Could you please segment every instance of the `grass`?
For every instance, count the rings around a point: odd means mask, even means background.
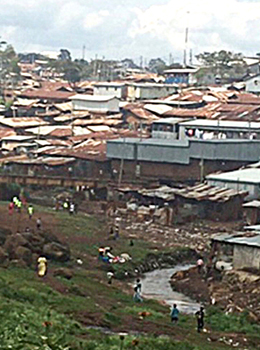
[[[91,325],[110,328],[111,332],[128,332],[123,342],[123,349],[202,350],[214,350],[230,348],[224,344],[209,343],[206,335],[202,334],[198,337],[195,328],[196,322],[193,316],[180,315],[179,325],[173,326],[169,320],[169,309],[153,300],[146,300],[141,304],[134,304],[131,289],[125,282],[118,280],[113,281],[112,286],[107,284],[106,273],[110,266],[98,261],[97,256],[97,250],[100,245],[113,245],[115,253],[127,252],[131,255],[134,262],[123,264],[113,265],[115,272],[119,274],[131,269],[146,256],[147,252],[153,252],[152,247],[144,240],[139,241],[131,248],[128,239],[123,233],[118,241],[108,241],[106,223],[102,220],[80,213],[72,217],[67,213],[55,211],[37,206],[35,211],[41,213],[44,226],[70,245],[72,253],[72,261],[62,265],[72,268],[74,276],[70,281],[60,277],[53,277],[52,272],[59,264],[49,263],[49,274],[43,280],[39,279],[33,269],[11,268],[0,268],[0,349],[65,350],[101,349],[112,350],[119,349],[122,344],[118,335],[104,335],[97,331],[87,329],[84,325]],[[256,336],[259,329],[245,318],[238,320],[229,315],[223,315],[212,309],[207,315],[207,322],[214,331],[229,332],[244,332],[249,335]],[[84,265],[80,266],[74,262],[77,257],[82,259]],[[140,314],[145,311],[151,314],[140,320]],[[6,211],[6,202],[0,209],[0,213]],[[131,331],[141,333],[135,336],[131,335]]]

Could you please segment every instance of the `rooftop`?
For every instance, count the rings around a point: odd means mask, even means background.
[[[238,121],[218,120],[213,120],[198,119],[194,120],[187,121],[180,123],[180,126],[202,128],[212,128],[216,129],[220,128],[235,129],[260,129],[260,122],[252,122]]]
[[[232,182],[239,183],[243,183],[260,184],[260,168],[244,168],[246,169],[242,169],[234,171],[217,174],[212,174],[207,176],[206,178],[207,180],[220,181]]]
[[[78,100],[89,101],[104,102],[109,101],[113,99],[117,99],[118,98],[114,96],[110,96],[94,95],[80,94],[76,94],[69,99],[74,100]]]
[[[242,235],[231,235],[226,234],[222,235],[213,237],[213,241],[224,242],[224,243],[235,244],[243,245],[252,246],[260,248],[260,234],[254,234],[250,236]]]

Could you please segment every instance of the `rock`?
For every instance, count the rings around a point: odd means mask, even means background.
[[[29,248],[22,246],[20,246],[15,249],[15,256],[18,260],[22,260],[27,264],[25,265],[30,266],[32,263],[32,253]]]
[[[6,238],[12,234],[12,231],[8,229],[2,228],[0,228],[0,245],[3,245],[6,240]]]
[[[9,267],[13,267],[26,268],[27,266],[26,262],[24,260],[18,259],[13,259],[15,260],[11,260],[9,264]]]
[[[70,258],[70,252],[69,247],[57,242],[50,242],[52,243],[45,244],[43,248],[43,254],[49,259],[62,262],[68,261]]]
[[[59,276],[67,279],[71,279],[73,277],[73,273],[70,269],[61,267],[62,268],[58,268],[53,271],[53,275],[55,276]]]
[[[7,238],[3,247],[4,249],[8,254],[10,259],[14,258],[14,253],[17,247],[20,246],[25,246],[29,243],[28,242],[20,233],[16,233],[9,236]]]
[[[2,264],[8,259],[8,255],[1,246],[0,249],[0,264]]]
[[[21,234],[26,241],[27,241],[26,245],[32,252],[37,254],[41,254],[44,244],[44,238],[39,235],[35,233],[29,232],[25,232]]]

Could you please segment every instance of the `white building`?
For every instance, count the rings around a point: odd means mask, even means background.
[[[90,95],[78,94],[71,97],[72,104],[74,112],[75,111],[79,111],[86,110],[91,112],[102,113],[118,113],[119,111],[119,100],[117,97],[113,96],[108,96]]]
[[[177,86],[174,84],[149,83],[131,83],[133,84],[128,84],[127,93],[127,98],[132,101],[137,100],[144,100],[155,99],[169,96],[177,92]]]
[[[127,86],[125,83],[111,82],[98,82],[100,83],[93,84],[94,90],[94,95],[109,96],[114,96],[118,98],[119,99],[126,99],[127,97]]]

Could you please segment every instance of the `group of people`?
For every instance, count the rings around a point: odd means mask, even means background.
[[[119,239],[119,229],[118,225],[114,226],[111,226],[109,230],[109,232],[108,239],[112,239],[115,240]]]
[[[78,206],[77,203],[75,203],[67,199],[67,200],[64,201],[62,206],[64,210],[69,212],[70,215],[77,214],[78,210]]]
[[[22,197],[20,200],[19,196],[14,196],[12,200],[13,201],[10,201],[8,205],[8,209],[9,215],[13,215],[14,211],[16,211],[19,213],[23,212],[22,211],[22,208],[25,208],[27,212],[29,220],[31,220],[34,214],[34,208],[32,204],[27,205],[26,200]],[[42,226],[42,222],[40,217],[38,217],[36,221],[36,226],[38,230],[41,230]]]
[[[98,259],[106,263],[112,264],[113,263],[124,263],[132,259],[130,255],[127,253],[123,253],[119,255],[114,255],[112,252],[113,248],[108,246],[106,247],[99,247],[98,252]]]
[[[26,201],[23,199],[19,200],[21,199],[17,196],[14,196],[11,202],[9,203],[8,208],[9,211],[9,215],[12,215],[14,211],[15,210],[20,213],[22,208],[22,206],[26,206]]]
[[[205,317],[204,307],[201,306],[200,308],[195,314],[197,321],[197,332],[200,333],[204,328],[204,315]],[[176,304],[173,304],[173,306],[170,313],[171,321],[171,322],[175,324],[178,322],[179,318],[179,309],[178,309]]]

